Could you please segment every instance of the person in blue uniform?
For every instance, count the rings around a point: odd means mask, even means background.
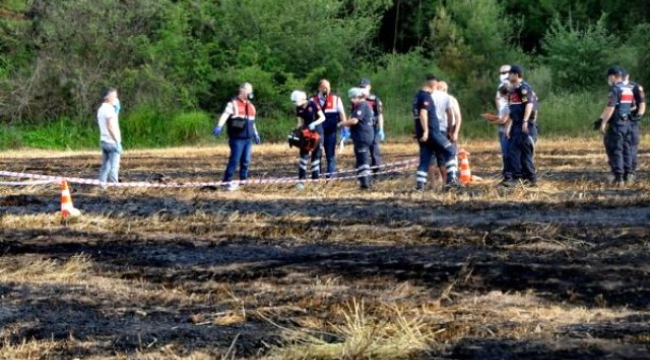
[[[331,92],[331,86],[328,80],[322,79],[319,83],[319,90],[317,94],[312,97],[312,101],[320,106],[325,116],[325,121],[323,124],[323,143],[327,164],[326,177],[330,178],[337,170],[336,148],[338,143],[337,138],[337,131],[339,122],[346,121],[346,116],[344,106],[340,97]],[[349,128],[341,128],[341,136],[345,138],[349,137]]]
[[[373,111],[373,127],[375,132],[375,136],[370,150],[371,162],[371,166],[374,173],[378,172],[382,157],[381,156],[380,143],[385,140],[383,108],[383,104],[380,98],[371,93],[372,87],[370,80],[366,78],[362,78],[357,88],[364,90],[364,95],[367,102]]]
[[[619,67],[612,67],[607,70],[608,83],[610,86],[610,91],[607,104],[598,121],[600,124],[600,130],[604,137],[604,143],[611,171],[613,175],[613,183],[616,187],[620,187],[624,186],[624,175],[631,172],[632,168],[631,158],[626,158],[624,154],[629,154],[631,150],[630,146],[633,137],[632,132],[632,111],[635,105],[632,87],[623,83],[623,70]]]
[[[523,69],[517,65],[512,65],[509,72],[510,90],[508,97],[509,114],[510,122],[506,133],[509,139],[508,153],[502,186],[509,187],[514,186],[522,180],[524,185],[537,186],[537,171],[534,160],[535,152],[535,145],[537,140],[536,107],[537,99],[531,86],[523,78]]]
[[[623,70],[624,84],[631,86],[634,97],[635,105],[631,111],[632,119],[630,126],[632,135],[629,147],[630,151],[626,155],[631,165],[629,170],[624,175],[624,181],[627,183],[631,183],[635,181],[638,161],[638,148],[640,141],[640,130],[639,123],[641,119],[645,114],[646,108],[646,98],[644,88],[639,84],[633,81],[630,81],[630,76],[627,71]]]
[[[311,175],[312,179],[319,179],[321,171],[322,144],[323,136],[323,127],[322,125],[325,121],[325,117],[319,105],[312,100],[308,100],[305,92],[301,91],[294,91],[291,95],[291,99],[296,107],[297,127],[301,129],[308,129],[311,131],[317,132],[320,136],[319,142],[313,151],[311,151]],[[302,180],[306,179],[308,169],[310,162],[310,154],[308,151],[301,149],[299,163],[299,179]],[[301,191],[304,187],[304,182],[299,182],[296,187]]]
[[[354,152],[356,160],[356,169],[360,184],[361,190],[367,190],[371,188],[371,178],[372,174],[371,167],[371,149],[375,136],[375,131],[373,125],[373,111],[371,106],[367,100],[363,89],[357,87],[349,90],[348,95],[352,104],[352,110],[348,119],[339,123],[339,127],[349,127],[354,146]]]
[[[415,135],[419,143],[420,152],[420,159],[417,171],[416,188],[417,191],[423,191],[426,187],[429,169],[433,156],[437,153],[443,156],[447,174],[445,181],[445,188],[459,187],[458,176],[458,166],[456,158],[456,149],[447,136],[440,131],[439,122],[437,117],[435,105],[431,95],[435,89],[438,79],[433,75],[427,75],[425,82],[421,90],[416,95],[412,107],[415,129]],[[450,108],[448,118],[451,123],[453,116]]]

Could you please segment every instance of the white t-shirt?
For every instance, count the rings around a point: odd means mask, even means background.
[[[436,113],[439,123],[439,127],[441,132],[446,132],[448,128],[448,122],[446,110],[451,108],[451,100],[449,94],[443,91],[435,90],[431,95],[436,109]]]
[[[499,89],[503,86],[508,86],[509,84],[510,83],[506,81],[501,83],[500,83],[498,87],[497,88],[496,98],[498,99],[498,103],[499,109],[498,108],[499,112],[503,106],[508,104],[508,99],[507,97],[500,94]]]
[[[116,133],[115,134],[117,141],[121,143],[121,131],[120,133],[118,114],[117,114],[113,105],[107,103],[103,103],[98,110],[97,115],[98,123],[100,130],[100,141],[114,144],[116,143],[110,133],[108,129],[108,125],[107,120],[115,123],[114,129]]]

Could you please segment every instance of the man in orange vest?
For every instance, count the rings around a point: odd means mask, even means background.
[[[325,152],[327,163],[326,178],[330,178],[337,170],[336,153],[338,123],[347,121],[343,103],[340,97],[331,93],[331,86],[328,80],[322,79],[319,83],[319,92],[313,96],[312,101],[319,105],[325,116],[325,121],[322,126],[323,128],[323,145]],[[347,140],[350,137],[348,128],[341,128],[341,137]]]
[[[238,183],[231,183],[238,164],[240,167],[240,180],[243,181],[247,180],[249,167],[251,161],[252,151],[252,142],[259,144],[261,140],[255,124],[256,116],[256,110],[254,106],[251,102],[253,98],[253,86],[249,83],[245,83],[240,86],[238,96],[232,99],[227,105],[216,126],[213,131],[213,135],[216,136],[222,134],[223,126],[227,124],[227,132],[229,140],[230,156],[223,180],[228,191],[235,191],[239,187]]]

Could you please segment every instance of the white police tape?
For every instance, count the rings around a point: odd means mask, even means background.
[[[58,182],[65,180],[69,183],[98,186],[136,188],[182,188],[205,187],[216,187],[234,185],[259,185],[292,184],[303,182],[319,182],[323,180],[319,179],[276,178],[246,180],[235,180],[227,182],[223,181],[209,182],[185,182],[165,183],[133,182],[105,183],[95,179],[44,175],[40,174],[0,171],[0,177],[8,177],[25,179],[29,179],[33,181],[11,182],[1,182],[0,185],[11,186],[37,185]],[[389,169],[376,172],[376,175],[386,174],[407,169],[418,160],[412,159],[372,167],[372,169]],[[342,174],[356,173],[357,169],[353,169],[335,173],[324,174],[332,176],[325,181],[337,181],[355,179],[364,175],[355,174],[340,176]]]
[[[24,181],[8,182],[4,182],[0,181],[0,186],[30,186],[43,185],[50,184],[56,182],[53,180],[40,180],[38,181]]]

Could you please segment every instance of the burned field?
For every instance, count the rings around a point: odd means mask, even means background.
[[[639,182],[623,190],[607,186],[606,157],[599,142],[568,141],[542,144],[536,153],[542,184],[537,189],[499,189],[496,184],[501,162],[495,143],[468,144],[473,172],[484,180],[455,193],[413,193],[414,169],[384,175],[371,192],[359,193],[353,181],[312,184],[300,193],[290,184],[250,185],[235,194],[209,189],[110,189],[105,193],[91,186],[73,185],[72,199],[84,216],[64,227],[57,218],[59,186],[0,187],[0,335],[0,359],[132,358],[153,359],[431,359],[650,359],[650,213],[649,152],[641,152]],[[223,171],[226,148],[128,152],[123,158],[123,181],[218,181]],[[99,162],[97,153],[0,153],[0,167],[7,170],[95,178]],[[296,173],[295,153],[282,146],[267,145],[254,149],[253,172],[254,177],[287,177]],[[415,144],[385,145],[386,162],[413,158]],[[351,168],[353,161],[349,148],[340,163],[345,170]]]

